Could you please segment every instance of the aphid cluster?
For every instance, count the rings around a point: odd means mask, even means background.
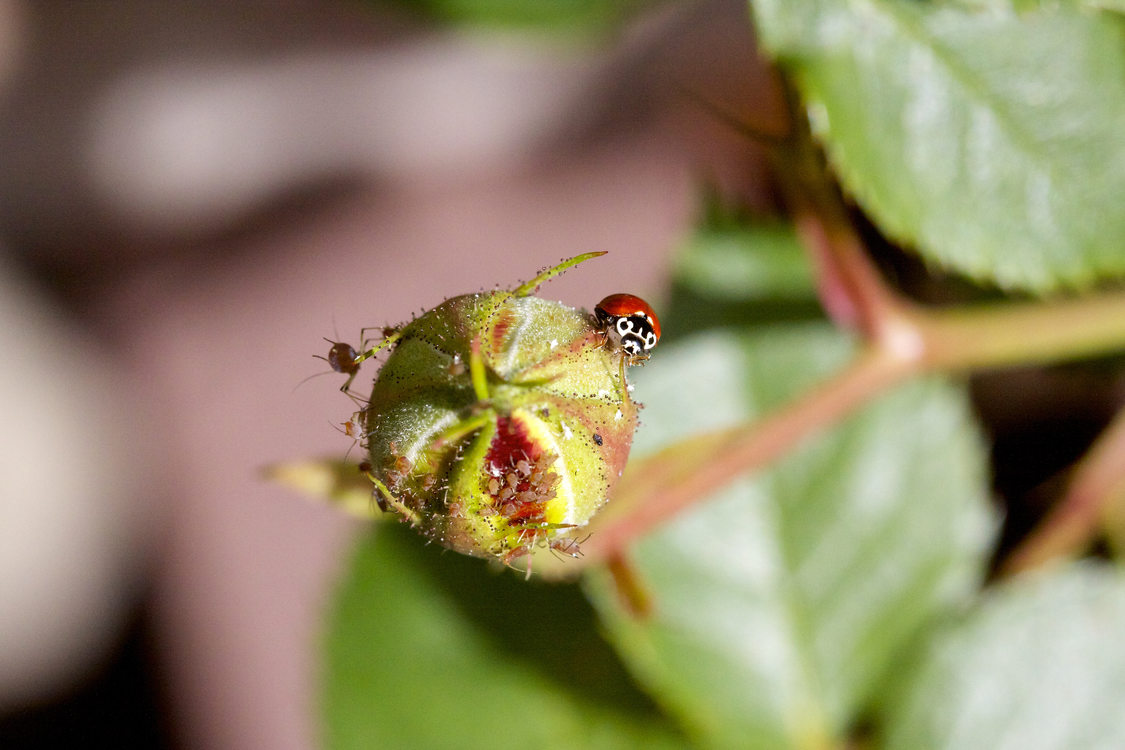
[[[503,524],[493,525],[499,539],[503,538],[502,529],[516,530],[519,545],[514,550],[525,550],[543,543],[553,550],[577,555],[577,547],[572,540],[553,537],[551,532],[571,526],[552,523],[548,518],[548,505],[557,497],[561,478],[555,470],[560,456],[546,451],[526,438],[510,419],[500,417],[497,421],[497,432],[485,461],[487,478],[485,489],[492,502],[484,506],[483,513],[486,518],[495,514]],[[496,550],[501,558],[514,558],[513,550]]]
[[[659,323],[651,307],[632,295],[613,295],[602,301],[591,315],[531,295],[539,284],[596,253],[568,260],[515,289],[456,296],[401,327],[383,330],[383,340],[360,351],[334,341],[326,359],[334,370],[348,375],[346,393],[362,362],[383,350],[390,352],[353,422],[367,456],[364,467],[378,505],[410,522],[427,537],[459,552],[511,562],[540,548],[575,556],[580,550],[573,536],[605,502],[627,459],[638,417],[625,378],[625,366],[645,360],[660,337]]]

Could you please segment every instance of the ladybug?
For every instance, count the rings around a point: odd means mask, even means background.
[[[647,358],[649,353],[657,344],[661,335],[660,323],[653,308],[642,299],[634,295],[621,293],[607,296],[594,309],[594,317],[607,336],[607,340],[618,346],[631,358]]]

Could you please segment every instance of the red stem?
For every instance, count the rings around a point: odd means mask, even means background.
[[[1125,488],[1125,410],[1122,410],[1077,466],[1065,494],[1059,503],[1007,558],[1001,568],[1001,575],[1011,575],[1038,567],[1051,560],[1072,557],[1081,553],[1097,533],[1108,504]]]
[[[657,467],[632,481],[623,481],[612,508],[583,548],[587,564],[615,554],[633,540],[747,472],[762,467],[783,455],[808,436],[834,423],[885,389],[913,372],[914,364],[873,348],[862,355],[840,373],[797,401],[755,423],[710,436],[700,447],[708,455],[698,461],[685,462],[681,454],[675,460],[661,461],[659,455],[646,460],[646,467]],[[677,477],[685,464],[690,465],[689,474]]]

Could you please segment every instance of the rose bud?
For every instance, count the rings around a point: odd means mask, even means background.
[[[384,339],[336,369],[352,377],[359,363],[386,348],[390,351],[357,418],[359,436],[368,458],[364,466],[381,509],[399,514],[430,539],[456,551],[510,563],[539,547],[577,556],[581,530],[604,503],[624,467],[638,421],[625,376],[625,366],[643,360],[659,337],[659,325],[650,307],[630,295],[613,295],[594,315],[531,295],[542,282],[600,253],[589,253],[562,263],[516,289],[470,294],[449,299],[400,328],[384,330]]]

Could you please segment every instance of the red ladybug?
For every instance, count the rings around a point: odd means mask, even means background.
[[[609,340],[618,346],[630,357],[647,358],[648,354],[657,344],[661,335],[660,323],[653,309],[646,301],[634,295],[621,293],[611,295],[605,298],[595,307],[594,314],[597,323],[605,332]]]

